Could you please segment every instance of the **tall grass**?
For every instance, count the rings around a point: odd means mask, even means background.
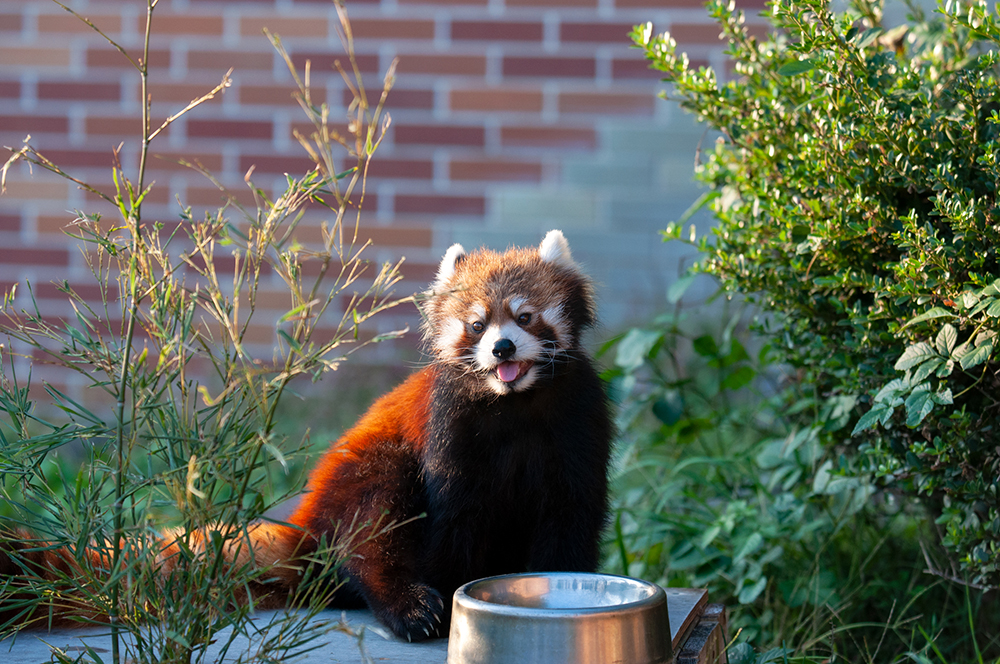
[[[392,65],[376,100],[370,101],[355,60],[350,23],[341,3],[337,5],[346,57],[341,73],[354,95],[344,135],[330,125],[330,108],[313,100],[309,66],[297,72],[277,35],[267,35],[287,64],[298,89],[296,97],[314,130],[297,138],[315,164],[307,174],[288,178],[285,189],[274,198],[245,177],[256,205],[244,208],[233,196],[220,208],[198,219],[190,208],[181,211],[179,223],[166,224],[143,217],[143,204],[152,187],[145,176],[151,147],[170,124],[228,88],[230,76],[158,126],[151,125],[148,54],[157,0],[147,0],[143,53],[131,53],[81,16],[129,60],[141,82],[143,106],[137,173],[114,167],[112,194],[72,176],[27,142],[3,165],[2,178],[20,161],[69,179],[115,208],[116,219],[78,210],[72,226],[100,292],[99,302],[82,297],[68,282],[60,285],[76,315],[55,321],[38,309],[28,285],[4,299],[5,372],[0,382],[0,409],[6,415],[0,435],[0,488],[6,504],[2,527],[7,539],[31,537],[28,548],[6,553],[21,561],[25,574],[2,580],[1,598],[13,618],[6,631],[27,620],[46,624],[71,614],[76,621],[110,620],[113,662],[187,662],[204,660],[207,645],[232,626],[223,653],[241,633],[260,646],[242,661],[272,661],[311,648],[326,630],[345,627],[311,619],[328,601],[339,561],[351,549],[349,532],[337,546],[322,550],[304,574],[315,579],[293,601],[307,612],[278,614],[268,625],[250,624],[254,605],[266,604],[273,561],[254,560],[247,538],[254,522],[296,487],[275,494],[272,480],[307,443],[307,438],[276,434],[276,410],[294,381],[314,379],[337,368],[352,348],[398,334],[366,339],[363,324],[397,302],[389,291],[399,277],[397,264],[372,271],[364,255],[368,244],[357,240],[368,166],[390,121],[383,104],[395,78]],[[48,418],[32,399],[31,373],[18,375],[14,353],[31,357],[82,377],[89,397],[80,400],[49,384],[41,385],[59,414]],[[248,350],[247,332],[259,316],[256,301],[265,281],[277,279],[285,285],[290,308],[273,324],[276,341],[272,357],[257,357]],[[312,247],[298,243],[296,230],[307,208],[326,212],[321,242]],[[68,552],[47,580],[35,574],[26,560],[34,551],[62,549]],[[77,455],[80,472],[65,477],[51,461],[62,452]],[[159,539],[166,524],[178,553],[162,561]],[[238,552],[250,552],[245,564],[224,562]]]

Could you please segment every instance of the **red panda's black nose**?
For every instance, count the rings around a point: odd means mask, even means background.
[[[516,351],[516,345],[510,340],[505,338],[497,341],[494,346],[492,353],[494,356],[502,361],[505,361],[514,355]]]

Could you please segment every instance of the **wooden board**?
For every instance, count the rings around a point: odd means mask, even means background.
[[[700,617],[708,601],[707,591],[703,589],[665,588],[667,599],[672,644],[674,653],[679,652],[681,644]]]

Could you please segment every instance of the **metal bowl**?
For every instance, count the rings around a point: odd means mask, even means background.
[[[611,575],[579,573],[540,573],[497,576],[471,582],[459,588],[454,595],[448,650],[448,664],[653,664],[669,662],[671,658],[671,637],[665,591],[657,585],[636,579]]]

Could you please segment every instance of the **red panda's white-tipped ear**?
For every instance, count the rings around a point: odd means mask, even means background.
[[[568,243],[563,234],[560,230],[551,230],[546,234],[539,247],[539,253],[543,262],[549,262],[571,267],[576,267],[572,258]]]
[[[440,264],[433,286],[434,291],[442,290],[446,287],[447,283],[454,275],[456,266],[466,254],[464,249],[461,244],[455,243],[447,251]]]

